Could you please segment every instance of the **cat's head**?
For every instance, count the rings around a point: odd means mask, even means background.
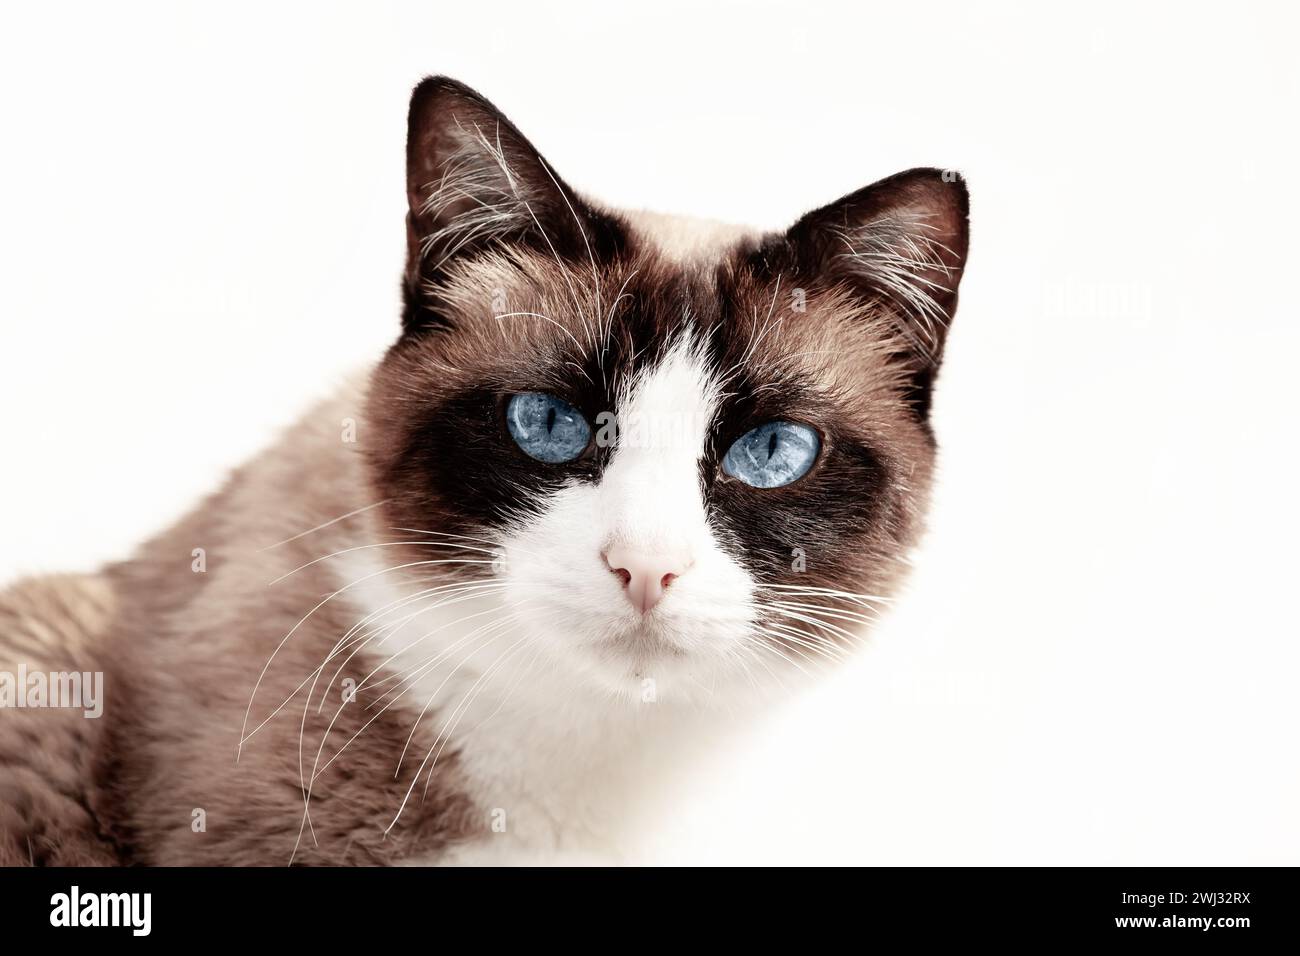
[[[935,452],[927,415],[967,249],[967,194],[960,180],[932,169],[905,171],[809,213],[784,232],[761,233],[599,208],[573,191],[508,120],[477,93],[443,77],[419,85],[411,102],[408,145],[409,243],[403,333],[375,374],[368,418],[382,430],[373,473],[391,527],[428,533],[445,548],[434,576],[482,580],[520,622],[519,635],[584,686],[642,699],[756,681],[843,654],[894,584],[920,528]]]

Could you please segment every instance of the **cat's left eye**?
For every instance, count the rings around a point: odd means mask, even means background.
[[[752,429],[734,442],[724,457],[722,464],[724,473],[757,488],[773,488],[790,484],[807,474],[817,457],[820,449],[820,440],[817,432],[809,426],[785,421],[771,421]]]
[[[591,435],[590,426],[582,414],[567,401],[545,393],[527,392],[512,396],[506,408],[507,427],[516,444],[529,456],[540,461],[553,464],[570,461],[578,457],[587,448]]]

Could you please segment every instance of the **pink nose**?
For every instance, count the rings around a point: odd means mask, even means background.
[[[688,567],[689,561],[663,553],[638,552],[616,544],[603,555],[610,570],[621,578],[628,598],[634,608],[644,615],[659,603],[668,587]]]

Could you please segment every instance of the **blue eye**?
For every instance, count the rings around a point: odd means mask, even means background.
[[[548,463],[561,463],[575,459],[587,448],[591,433],[589,423],[573,406],[559,398],[544,393],[528,392],[515,395],[510,399],[506,411],[507,425],[511,435],[522,450],[532,458]]]
[[[820,442],[817,432],[808,426],[782,421],[772,421],[754,428],[736,440],[725,455],[722,465],[725,473],[755,487],[772,488],[790,484],[808,472],[818,455]]]

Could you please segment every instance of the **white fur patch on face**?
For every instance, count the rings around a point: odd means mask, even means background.
[[[505,538],[506,598],[527,622],[548,657],[560,668],[576,669],[610,691],[641,699],[711,690],[720,679],[733,677],[736,653],[755,619],[751,576],[721,548],[708,522],[702,494],[700,461],[718,400],[718,385],[706,359],[688,334],[679,339],[660,361],[628,381],[615,411],[619,431],[612,457],[598,483],[571,485],[543,502],[541,515]],[[644,613],[629,597],[629,587],[605,557],[632,553],[655,569],[673,575],[657,604]]]

